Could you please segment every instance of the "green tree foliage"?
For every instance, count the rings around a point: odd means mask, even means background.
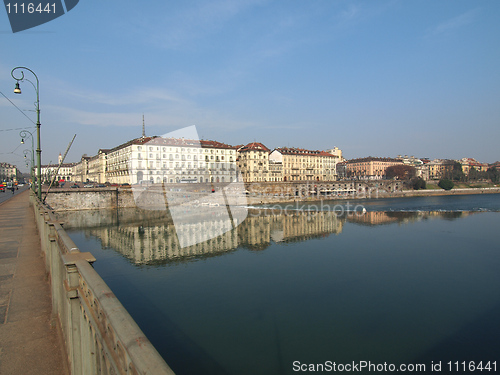
[[[454,162],[452,172],[452,180],[455,181],[464,181],[465,179],[465,174],[463,173],[462,166],[459,162]]]
[[[496,167],[492,167],[488,169],[486,173],[488,178],[494,183],[496,183],[500,182],[500,172]]]
[[[395,178],[399,180],[411,180],[416,175],[416,171],[414,167],[412,166],[400,164],[398,165],[391,166],[386,169],[386,177],[387,179],[391,179]]]
[[[470,181],[475,181],[480,179],[481,178],[480,173],[481,172],[477,171],[474,167],[472,167],[469,169],[468,178]]]
[[[411,187],[415,190],[426,189],[426,182],[420,177],[415,177],[411,179]]]
[[[477,170],[473,167],[471,167],[468,174],[468,180],[471,181],[485,180],[490,179],[493,183],[499,182],[500,176],[500,171],[499,171],[494,167],[489,168],[488,171],[479,171]]]
[[[445,190],[451,190],[454,186],[454,182],[448,179],[443,179],[439,181],[438,186]]]

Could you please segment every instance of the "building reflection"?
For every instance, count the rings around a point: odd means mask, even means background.
[[[171,262],[187,261],[196,258],[222,255],[240,248],[244,248],[254,251],[264,250],[273,243],[298,242],[340,234],[346,222],[355,224],[372,226],[392,224],[405,224],[433,218],[454,219],[468,215],[468,212],[367,212],[349,213],[297,211],[289,213],[277,213],[267,210],[250,210],[246,219],[237,227],[209,240],[186,247],[181,247],[171,218],[167,211],[126,210],[68,213],[59,214],[66,229],[81,229],[86,235],[98,238],[103,248],[110,248],[119,252],[134,264],[164,264]],[[203,232],[216,230],[224,225],[224,218],[211,217],[191,225],[189,229],[193,236]]]

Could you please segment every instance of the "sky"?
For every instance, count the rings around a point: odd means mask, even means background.
[[[347,159],[370,156],[385,157],[408,156],[457,159],[470,156],[488,164],[500,160],[500,1],[492,0],[309,0],[187,0],[179,1],[81,0],[73,10],[52,21],[28,30],[12,33],[5,9],[0,10],[0,161],[14,164],[25,172],[23,153],[31,144],[20,145],[20,129],[34,130],[36,92],[28,82],[21,82],[22,95],[13,94],[15,80],[10,76],[13,67],[24,66],[34,71],[39,78],[42,163],[57,162],[58,153],[64,153],[74,134],[76,138],[66,158],[66,162],[78,162],[83,154],[95,155],[100,148],[111,148],[142,135],[142,119],[144,114],[147,136],[160,135],[195,124],[200,137],[235,145],[258,141],[272,149],[285,146],[321,150],[339,147]]]

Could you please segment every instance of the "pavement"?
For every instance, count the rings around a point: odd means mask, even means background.
[[[0,192],[0,204],[9,199],[10,199],[16,195],[20,194],[26,190],[30,188],[29,187],[27,184],[14,190],[14,194],[13,195],[12,190],[8,189],[4,189],[6,190],[2,192]]]
[[[61,331],[52,313],[50,286],[45,271],[45,263],[32,209],[29,205],[29,190],[15,194],[7,201],[0,203],[0,375],[40,375],[49,374],[54,375],[69,374]]]

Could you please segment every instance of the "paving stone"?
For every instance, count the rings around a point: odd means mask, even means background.
[[[15,196],[0,205],[0,374],[35,374],[40,375],[69,373],[62,339],[59,329],[53,320],[50,289],[45,270],[45,261],[41,248],[32,209],[29,205],[29,193],[25,192]]]

